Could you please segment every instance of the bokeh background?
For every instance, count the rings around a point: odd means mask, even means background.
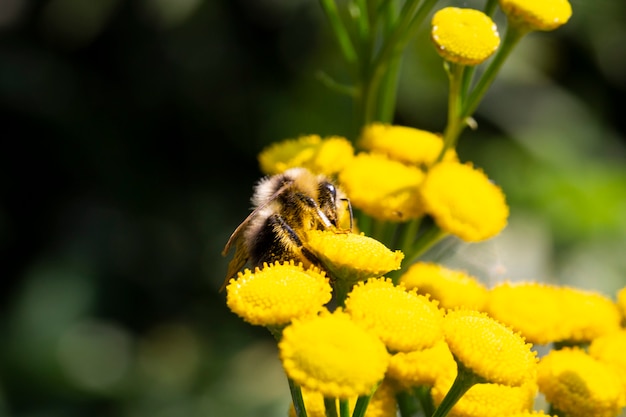
[[[2,275],[0,301],[0,416],[118,416],[122,417],[217,416],[286,416],[288,392],[269,333],[244,323],[225,308],[224,293],[218,293],[227,265],[219,253],[231,232],[248,213],[251,188],[260,175],[255,156],[269,142],[311,133],[352,135],[350,100],[320,85],[319,70],[342,82],[348,79],[316,0],[0,0],[0,186],[0,240]],[[472,160],[504,188],[512,208],[511,224],[501,236],[483,244],[470,246],[448,241],[428,256],[469,270],[490,285],[501,279],[532,279],[598,290],[611,297],[626,284],[626,122],[623,110],[626,87],[626,2],[572,0],[574,15],[568,24],[555,32],[533,34],[524,39],[475,115],[480,129],[463,134],[459,151],[463,160]],[[440,132],[445,123],[446,77],[424,29],[404,60],[396,122]],[[441,3],[481,8],[481,2],[446,2]]]

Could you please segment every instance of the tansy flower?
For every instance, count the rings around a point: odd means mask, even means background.
[[[345,302],[345,310],[355,322],[377,335],[386,345],[390,351],[399,352],[406,352],[431,347],[438,341],[443,340],[442,320],[443,316],[436,304],[423,295],[419,295],[414,291],[406,291],[403,286],[395,286],[389,278],[378,278],[358,283],[349,294]]]
[[[519,386],[530,380],[534,380],[536,369],[536,358],[530,344],[526,343],[520,335],[485,314],[470,310],[457,310],[448,312],[443,321],[445,339],[457,362],[488,382],[514,386]]]
[[[345,165],[353,156],[354,151],[352,146],[348,140],[342,137],[334,136],[322,139],[317,135],[309,135],[295,139],[287,140],[272,144],[261,152],[258,157],[261,169],[265,173],[271,175],[281,173],[290,168],[297,167],[304,167],[317,174],[323,174],[331,176],[342,170]]]
[[[433,386],[438,378],[442,375],[451,373],[456,371],[456,363],[446,343],[442,340],[431,347],[426,349],[409,352],[399,352],[391,356],[387,373],[387,377],[392,379],[402,387],[407,388],[418,386]]]
[[[417,262],[409,267],[407,271],[401,276],[400,281],[409,289],[416,288],[419,294],[429,294],[434,299],[438,301],[441,308],[450,309],[461,307],[473,310],[482,310],[487,301],[488,289],[474,277],[462,271],[449,269],[439,264],[427,262]]]
[[[530,342],[537,344],[547,344],[553,342],[569,342],[580,343],[587,342],[599,336],[619,329],[620,318],[616,307],[609,299],[597,293],[566,287],[527,282],[528,283],[501,283],[490,290],[486,310],[493,317],[517,330]]]
[[[297,319],[284,329],[278,346],[281,360],[287,375],[296,383],[304,388],[319,392],[324,396],[345,399],[355,396],[370,395],[376,386],[383,378],[388,364],[389,356],[382,341],[353,322],[348,314],[339,309],[332,313],[324,313],[314,318]]]
[[[230,309],[246,321],[254,325],[275,326],[285,325],[295,318],[304,316],[317,314],[331,298],[331,287],[325,273],[314,267],[304,270],[301,264],[297,265],[292,261],[288,263],[265,265],[263,269],[256,268],[254,272],[247,269],[238,275],[237,279],[231,280],[227,287],[227,304]]]
[[[602,335],[617,331],[620,327],[620,323],[621,317],[618,309],[614,302],[607,297],[597,292],[583,290],[571,287],[561,287],[560,302],[562,302],[562,311],[567,313],[567,319],[561,323],[562,328],[568,331],[564,336],[564,340],[576,342],[588,342]]]
[[[382,220],[403,221],[419,217],[423,212],[419,199],[419,187],[424,177],[422,172],[417,166],[407,166],[397,161],[392,160],[380,154],[374,154],[360,153],[348,163],[344,170],[339,173],[339,181],[343,189],[350,197],[352,205],[374,218]]]
[[[396,417],[396,407],[395,392],[391,384],[383,380],[379,387],[377,388],[368,405],[365,415],[365,417]],[[324,401],[324,396],[318,392],[303,389],[302,391],[307,417],[327,417]],[[349,400],[350,408],[350,415],[352,415],[356,401],[356,397]],[[289,412],[289,417],[297,417],[292,403]]]
[[[489,295],[486,310],[491,316],[518,331],[530,342],[536,344],[546,344],[562,339],[561,323],[565,318],[560,305],[558,295],[559,291],[556,287],[533,282],[512,284],[505,282],[497,285],[489,291]]]
[[[441,135],[411,127],[392,125],[380,123],[374,123],[365,127],[362,132],[359,143],[362,148],[371,151],[384,154],[391,159],[410,164],[414,164],[420,166],[428,166],[435,162],[444,145]],[[449,149],[444,156],[444,160],[458,160],[455,149]]]
[[[490,383],[479,383],[474,385],[465,393],[448,413],[446,417],[501,417],[529,411],[532,407],[536,393],[536,385],[534,381],[528,381],[522,385],[514,387],[510,386]],[[431,391],[435,404],[440,404],[451,388],[454,375],[439,378]]]
[[[624,405],[624,392],[618,376],[611,367],[593,358],[579,348],[566,348],[559,350],[552,350],[539,361],[537,380],[540,392],[544,394],[547,401],[551,403],[554,409],[570,417],[616,417]]]
[[[623,385],[624,393],[626,393],[626,328],[601,336],[593,340],[590,345],[588,351],[590,356],[602,362],[607,364],[617,372]]]
[[[557,417],[555,416],[545,414],[543,411],[523,411],[525,412],[521,412],[508,415],[501,417],[531,417],[538,416]]]
[[[443,230],[453,234],[466,241],[471,242],[481,241],[495,236],[506,226],[509,210],[501,189],[490,181],[483,172],[474,168],[469,164],[463,164],[451,162],[443,162],[432,167],[427,174],[421,186],[421,193],[424,210],[433,217],[438,226]]]
[[[500,38],[495,24],[490,17],[480,11],[466,8],[446,7],[435,13],[432,19],[431,38],[436,47],[437,52],[447,61],[463,65],[477,65],[489,58],[499,46]]]
[[[401,251],[392,251],[378,241],[362,234],[340,233],[328,230],[322,231],[314,230],[307,233],[307,248],[315,254],[327,270],[332,273],[333,278],[350,282],[354,282],[368,278],[380,276],[390,271],[398,269],[404,256]]]
[[[572,9],[568,0],[499,0],[500,6],[503,11],[507,16],[509,23],[526,31],[538,30],[543,31],[550,31],[555,29],[566,23],[572,15]]]

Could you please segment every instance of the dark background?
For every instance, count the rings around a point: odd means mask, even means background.
[[[309,133],[350,135],[350,100],[322,87],[314,76],[319,69],[344,82],[347,78],[318,6],[313,0],[52,0],[46,1],[0,0],[0,153],[2,286],[0,309],[0,415],[15,416],[242,416],[285,415],[287,393],[268,333],[244,323],[225,309],[224,294],[218,293],[227,263],[219,254],[232,229],[247,215],[251,188],[260,174],[255,155],[269,142]],[[510,276],[569,283],[603,291],[610,296],[626,282],[626,193],[624,93],[626,88],[625,3],[606,0],[593,2],[573,1],[573,20],[554,33],[531,34],[524,40],[477,114],[480,130],[465,133],[459,149],[462,159],[472,159],[502,185],[510,201],[517,245],[504,240],[501,247],[522,261],[521,270],[503,254],[493,261],[490,246],[483,260],[473,258],[469,265],[487,272],[480,278],[495,279],[489,268],[505,262]],[[422,31],[405,59],[396,122],[437,131],[445,122],[446,83],[440,60]]]

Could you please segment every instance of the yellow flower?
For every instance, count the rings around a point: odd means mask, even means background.
[[[437,224],[442,230],[451,233],[468,242],[473,242],[485,240],[496,235],[506,226],[509,210],[501,189],[490,181],[482,171],[475,169],[469,164],[463,164],[451,162],[444,162],[431,167],[420,189],[425,211],[432,216]]]
[[[580,348],[566,348],[559,350],[552,350],[539,361],[537,382],[540,390],[555,409],[570,417],[617,417],[625,403],[624,394],[619,378],[613,369],[591,357]]]
[[[572,9],[568,0],[499,0],[500,6],[509,19],[509,23],[527,30],[533,30],[550,31],[555,29],[566,23],[572,15]]]
[[[562,339],[561,324],[566,318],[562,312],[558,297],[558,287],[537,283],[519,283],[513,284],[505,282],[497,285],[489,291],[489,296],[486,310],[491,316],[518,331],[530,342],[536,344],[546,344]]]
[[[626,322],[626,287],[620,289],[617,294],[617,306],[621,314],[623,323],[624,322]]]
[[[238,275],[237,279],[231,280],[227,287],[227,304],[230,309],[246,321],[254,325],[275,326],[285,325],[295,318],[304,316],[317,314],[331,298],[331,287],[325,273],[314,267],[304,270],[301,264],[296,265],[292,262],[279,263],[267,265],[262,269],[256,268],[253,273],[248,269]]]
[[[553,342],[570,342],[579,343],[588,342],[601,335],[614,331],[619,328],[620,318],[616,307],[608,298],[596,293],[569,287],[562,287],[537,283],[527,282],[514,284],[508,283],[501,283],[490,290],[486,310],[491,316],[520,332],[530,342],[536,344],[547,344]]]
[[[323,396],[347,399],[353,396],[369,395],[383,378],[389,361],[389,355],[382,341],[353,322],[348,314],[339,309],[332,313],[323,313],[317,317],[297,319],[284,329],[279,346],[280,357],[287,375],[296,383],[304,388],[322,393]]]
[[[623,386],[624,391],[626,394],[626,328],[621,330],[604,335],[597,338],[592,341],[589,347],[589,355],[594,358],[602,362],[607,364],[617,372]]]
[[[531,410],[536,392],[536,385],[534,381],[528,381],[522,385],[514,387],[505,385],[490,383],[479,383],[472,386],[460,399],[448,413],[446,417],[502,417]],[[439,378],[431,391],[435,404],[440,404],[446,394],[450,390],[455,373]]]
[[[439,264],[427,262],[417,262],[409,267],[407,271],[401,276],[400,281],[409,289],[416,288],[419,294],[429,294],[434,299],[438,301],[441,308],[452,309],[459,307],[475,310],[482,310],[486,304],[488,293],[487,288],[474,277],[469,275],[462,271],[449,269]]]
[[[353,156],[354,152],[353,148],[349,141],[343,137],[335,136],[322,139],[317,135],[310,135],[288,140],[272,144],[261,152],[258,157],[261,169],[265,173],[271,175],[281,173],[290,168],[297,167],[304,167],[317,174],[323,174],[331,176],[339,172]]]
[[[367,278],[380,276],[390,271],[398,269],[404,256],[401,251],[392,251],[378,241],[362,234],[340,233],[328,230],[322,231],[314,230],[307,233],[307,246],[318,258],[326,269],[332,274],[334,279],[340,279],[352,282],[363,280]]]
[[[383,155],[362,153],[351,160],[339,175],[339,181],[343,189],[350,197],[352,205],[367,214],[379,220],[404,221],[419,217],[423,212],[419,199],[419,187],[424,177],[422,172],[417,166],[406,166],[400,162],[389,159]]]
[[[612,300],[598,292],[588,291],[570,287],[561,287],[560,303],[562,301],[562,311],[567,313],[566,320],[560,324],[564,330],[568,330],[568,334],[565,335],[565,340],[577,342],[588,342],[602,335],[616,331],[620,328],[620,322],[621,318],[618,308]]]
[[[398,352],[391,357],[387,373],[387,376],[405,388],[420,386],[433,386],[435,382],[440,376],[456,371],[456,363],[446,343],[442,340],[431,347],[426,349],[409,352]]]
[[[435,162],[444,145],[441,135],[427,131],[409,127],[392,125],[380,123],[374,123],[365,127],[362,132],[359,143],[361,147],[367,150],[384,154],[391,159],[410,164],[414,164],[420,166],[428,166]],[[458,159],[454,149],[449,149],[445,155],[444,160],[450,160],[454,161]]]
[[[431,347],[438,341],[443,340],[442,320],[443,316],[437,305],[426,297],[418,294],[414,291],[406,291],[403,286],[395,286],[390,279],[378,278],[358,283],[349,294],[345,304],[345,310],[355,322],[377,335],[386,345],[390,351],[405,352]]]
[[[500,43],[500,38],[495,24],[490,17],[480,11],[466,8],[447,7],[435,13],[431,23],[431,38],[435,45],[438,53],[447,61],[463,65],[478,65],[491,56],[496,50]]]
[[[365,415],[365,417],[396,417],[396,412],[395,389],[384,379],[378,388],[377,388],[368,405]],[[325,410],[324,397],[321,393],[304,389],[302,389],[303,398],[307,415],[307,417],[326,417],[327,415]],[[350,408],[350,415],[353,413],[357,398],[352,398],[349,400]],[[297,417],[292,403],[289,412],[289,417]]]
[[[536,358],[530,344],[525,343],[524,339],[509,328],[483,313],[470,310],[456,310],[448,312],[444,319],[444,332],[446,341],[457,362],[462,363],[464,367],[468,369],[488,382],[513,386],[520,386],[530,380],[534,380],[536,369]]]

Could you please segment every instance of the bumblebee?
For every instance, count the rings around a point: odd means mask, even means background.
[[[235,255],[229,264],[226,278],[221,290],[225,287],[229,280],[248,263],[253,267],[273,262],[290,260],[299,261],[306,267],[312,264],[320,267],[318,258],[306,248],[305,233],[310,230],[338,229],[340,221],[349,213],[350,231],[352,227],[352,211],[349,200],[342,191],[323,175],[316,175],[304,168],[291,168],[283,173],[263,178],[255,186],[252,198],[253,210],[231,235],[221,254],[225,257],[232,246],[236,244]]]

